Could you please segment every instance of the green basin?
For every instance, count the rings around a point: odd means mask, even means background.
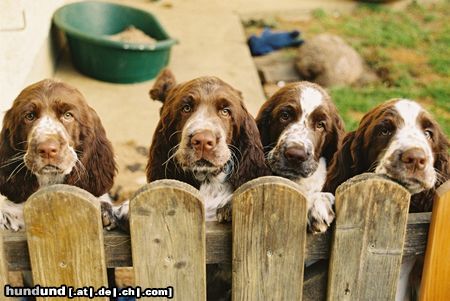
[[[58,9],[53,16],[53,21],[58,28],[66,34],[73,64],[82,73],[100,80],[119,83],[129,83],[145,81],[154,78],[169,62],[171,46],[178,42],[169,36],[158,21],[151,13],[126,6],[103,2],[87,1],[66,5]],[[154,44],[147,44],[131,43],[111,40],[108,36],[122,31],[130,25],[134,26],[158,41]]]

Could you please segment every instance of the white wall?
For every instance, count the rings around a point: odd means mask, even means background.
[[[4,113],[10,106],[12,102],[20,91],[26,85],[43,78],[52,76],[54,71],[55,55],[52,54],[49,36],[51,23],[51,18],[54,11],[66,1],[62,0],[0,0],[0,117],[0,122],[2,121]]]

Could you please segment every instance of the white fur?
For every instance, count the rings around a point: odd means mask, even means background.
[[[11,230],[16,231],[20,230],[24,228],[23,211],[24,203],[17,204],[12,202],[5,197],[0,194],[0,229],[5,230]]]
[[[232,192],[233,194],[232,188],[226,180],[226,174],[222,172],[218,175],[209,179],[209,180],[202,183],[199,190],[202,197],[203,197],[205,209],[205,215],[206,221],[213,221],[217,220],[216,215],[217,208],[225,204],[231,200]]]
[[[64,127],[61,123],[48,116],[43,116],[45,117],[40,118],[36,124],[31,131],[29,135],[34,136],[45,136],[57,134],[67,140],[69,139],[67,132]]]
[[[316,170],[310,177],[304,178],[298,178],[295,182],[299,185],[301,190],[307,198],[307,202],[308,210],[310,216],[317,220],[321,220],[330,225],[334,218],[334,215],[331,215],[330,212],[335,199],[333,195],[330,193],[321,192],[326,180],[327,170],[327,166],[325,158],[321,157],[319,160],[319,164]]]
[[[64,126],[58,121],[48,116],[45,116],[38,120],[36,124],[29,133],[28,141],[36,141],[36,143],[41,143],[50,136],[56,136],[61,137],[64,141],[68,142],[70,138]],[[40,187],[56,184],[62,184],[66,175],[70,173],[74,167],[78,159],[77,155],[72,146],[66,144],[62,147],[67,147],[67,151],[66,155],[69,162],[61,174],[45,173],[35,173]],[[29,166],[30,146],[23,158],[28,169],[32,170],[32,166]],[[66,149],[62,149],[64,152]]]
[[[322,156],[319,160],[319,164],[315,172],[310,176],[306,178],[300,177],[294,181],[301,187],[301,191],[306,195],[322,191],[323,186],[325,183],[327,172],[327,166],[325,158]]]
[[[213,221],[217,220],[216,214],[217,208],[224,205],[231,200],[232,194],[233,193],[232,188],[228,182],[227,184],[226,177],[227,175],[223,172],[216,176],[210,177],[202,183],[200,187],[199,192],[203,199],[204,203],[205,211],[205,215],[206,221]],[[128,218],[129,210],[129,199],[118,206],[113,206],[114,215],[120,220]]]
[[[305,118],[311,113],[319,106],[323,103],[323,97],[322,93],[318,90],[314,88],[310,87],[307,87],[302,90],[300,98],[300,102],[302,109],[303,113],[303,117]]]
[[[314,144],[311,138],[314,136],[314,129],[309,128],[307,121],[310,114],[325,101],[322,93],[316,89],[311,87],[307,87],[301,90],[299,97],[299,102],[302,110],[302,114],[298,121],[289,125],[282,133],[278,139],[276,147],[269,152],[268,159],[276,157],[283,145],[287,148],[297,145],[303,147],[311,156],[315,156]],[[322,231],[325,231],[328,225],[333,221],[334,217],[332,206],[334,202],[334,196],[329,193],[323,193],[321,192],[326,179],[327,169],[327,161],[322,156],[319,160],[318,167],[312,175],[306,178],[300,177],[296,179],[296,183],[299,184],[308,201],[309,223],[313,220],[319,221],[323,224]]]
[[[191,137],[196,133],[203,131],[210,131],[219,139],[214,151],[214,156],[218,165],[226,163],[231,157],[231,153],[227,145],[225,130],[220,126],[218,117],[209,113],[207,105],[200,105],[196,112],[189,118],[183,128],[180,144],[175,154],[175,157],[180,163],[186,160],[186,156],[190,155],[188,151]],[[180,165],[185,169],[184,163]]]
[[[318,90],[311,87],[307,87],[302,89],[299,96],[299,100],[302,111],[302,114],[298,121],[291,124],[284,130],[277,141],[277,146],[268,154],[273,157],[282,144],[288,147],[296,145],[304,146],[307,151],[314,155],[314,150],[313,143],[309,136],[314,135],[314,130],[309,128],[308,129],[307,120],[308,116],[319,106],[324,102],[322,93]]]
[[[114,215],[120,220],[128,219],[129,209],[129,200],[125,200],[121,205],[112,207],[113,209]]]
[[[417,119],[419,115],[423,110],[421,106],[411,100],[401,99],[394,106],[404,122],[403,126],[398,128],[387,149],[382,156],[378,165],[375,170],[376,173],[384,174],[388,174],[386,167],[390,165],[390,160],[394,152],[398,150],[405,150],[409,148],[420,148],[424,151],[427,158],[427,163],[425,169],[425,178],[427,186],[430,188],[434,186],[436,179],[436,174],[434,170],[434,159],[432,150],[424,134],[423,130],[418,123]]]

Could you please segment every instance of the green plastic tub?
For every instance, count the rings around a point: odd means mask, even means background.
[[[103,2],[87,1],[66,5],[58,9],[53,16],[53,20],[56,26],[65,33],[68,42],[73,64],[82,73],[100,80],[119,83],[129,83],[145,81],[154,78],[169,61],[171,46],[178,42],[169,36],[154,16],[148,12],[126,6]],[[153,44],[130,43],[112,40],[108,37],[124,30],[132,25],[158,41]]]

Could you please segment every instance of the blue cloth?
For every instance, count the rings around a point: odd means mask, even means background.
[[[304,41],[299,37],[301,32],[295,30],[288,32],[272,32],[270,28],[265,28],[262,33],[259,37],[254,35],[250,36],[248,43],[252,56],[256,56],[263,55],[278,49],[286,47],[290,47],[297,46],[301,45]]]

